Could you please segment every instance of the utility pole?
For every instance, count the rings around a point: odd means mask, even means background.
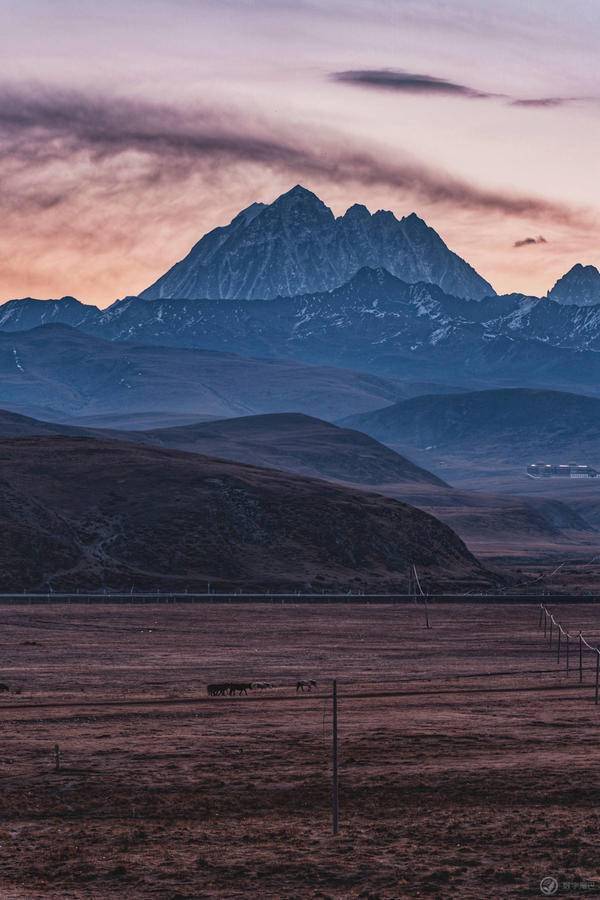
[[[334,678],[332,686],[332,786],[332,828],[334,836],[338,834],[339,828],[339,802],[338,779],[338,732],[337,709],[337,680]]]

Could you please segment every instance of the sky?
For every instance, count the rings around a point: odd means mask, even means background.
[[[338,215],[355,202],[403,216],[415,211],[500,291],[543,295],[575,262],[600,265],[600,2],[591,0],[310,0],[1,0],[0,19],[0,298],[73,296],[104,307],[119,297],[139,293],[186,253],[202,235],[257,199],[266,203],[299,182],[317,193]]]

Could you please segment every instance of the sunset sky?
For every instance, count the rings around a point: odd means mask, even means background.
[[[299,181],[314,191],[339,214],[354,202],[392,210],[399,216],[416,211],[501,292],[545,293],[574,262],[600,264],[600,2],[591,0],[549,4],[542,0],[178,0],[3,0],[0,8],[0,300],[23,296],[54,297],[68,294],[104,306],[116,298],[141,291],[185,253],[200,236],[255,200],[270,201]]]

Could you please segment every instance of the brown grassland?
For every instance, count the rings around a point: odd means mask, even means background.
[[[64,605],[0,607],[1,680],[11,688],[0,696],[0,897],[4,900],[67,900],[71,898],[293,898],[514,897],[539,896],[539,880],[546,875],[572,880],[600,878],[597,834],[600,828],[600,707],[593,703],[594,654],[587,655],[583,683],[579,685],[578,654],[571,644],[569,674],[539,632],[535,601],[529,605],[451,604],[431,605],[431,629],[425,629],[422,609],[407,605]],[[333,838],[330,821],[331,677],[339,678],[341,831]],[[600,606],[553,606],[570,628],[600,639]],[[206,683],[227,679],[273,681],[274,688],[239,697],[206,697]],[[297,678],[316,678],[317,692],[296,696]],[[62,769],[54,772],[53,745],[60,745]]]

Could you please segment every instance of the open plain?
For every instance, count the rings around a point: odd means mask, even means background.
[[[577,641],[570,642],[568,673],[563,639],[560,662],[538,627],[539,606],[532,604],[430,604],[430,629],[426,628],[422,606],[349,604],[24,605],[0,607],[0,680],[10,688],[0,696],[0,896],[5,900],[252,897],[281,898],[515,897],[540,896],[539,880],[549,875],[582,887],[600,879],[600,707],[594,704],[595,654],[584,653],[583,681],[580,685]],[[331,678],[339,679],[340,834],[331,835]],[[550,607],[575,635],[581,628],[593,645],[600,637],[600,606],[564,604]],[[274,687],[235,697],[207,697],[206,683],[226,681],[270,681]],[[316,679],[314,692],[296,693],[297,679]],[[55,745],[59,747],[60,769],[56,772]]]

